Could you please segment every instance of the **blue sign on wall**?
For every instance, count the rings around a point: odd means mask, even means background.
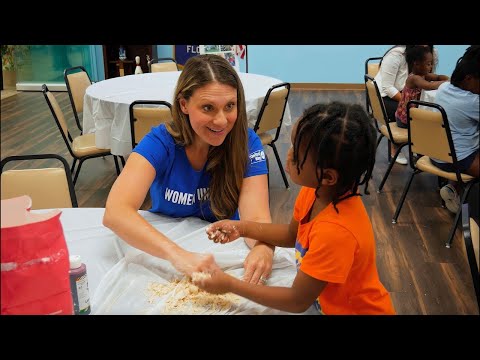
[[[195,56],[199,55],[199,45],[175,45],[175,59],[179,65],[184,65],[189,58]]]

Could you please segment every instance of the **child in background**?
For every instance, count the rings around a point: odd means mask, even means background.
[[[449,79],[448,76],[433,74],[431,73],[433,65],[433,56],[431,51],[428,47],[420,46],[415,46],[406,50],[406,59],[410,73],[407,78],[395,115],[397,125],[401,128],[407,128],[407,105],[410,100],[419,100],[422,90],[436,90],[441,84]]]
[[[395,314],[389,294],[380,281],[375,263],[375,241],[371,223],[358,191],[358,186],[367,183],[371,176],[375,161],[376,145],[376,131],[369,117],[361,106],[334,102],[328,105],[315,105],[307,109],[292,130],[292,148],[288,151],[286,169],[293,182],[302,186],[296,201],[293,215],[290,224],[261,224],[256,222],[223,220],[212,224],[207,228],[207,235],[215,242],[226,243],[242,237],[253,238],[272,245],[284,247],[295,247],[296,260],[298,272],[291,287],[272,287],[249,284],[224,273],[217,265],[210,278],[195,280],[197,285],[207,291],[214,293],[232,292],[266,306],[289,312],[304,312],[313,304],[325,314]]]
[[[458,61],[451,77],[451,82],[443,84],[439,87],[434,101],[443,107],[447,115],[460,172],[476,177],[480,177],[479,136],[480,102],[480,45],[471,45]],[[455,183],[445,185],[439,192],[448,209],[454,213],[458,212],[460,205],[460,198]],[[445,171],[452,172],[456,170],[453,164],[432,158],[431,160],[434,165]]]

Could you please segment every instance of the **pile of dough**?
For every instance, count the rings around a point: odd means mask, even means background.
[[[150,296],[147,302],[152,303],[156,302],[158,297],[163,297],[168,296],[161,314],[217,314],[226,313],[240,303],[240,297],[230,293],[219,295],[211,294],[200,289],[185,277],[181,280],[173,280],[166,284],[155,282],[150,283],[147,289]],[[210,274],[196,273],[195,276],[208,277]]]

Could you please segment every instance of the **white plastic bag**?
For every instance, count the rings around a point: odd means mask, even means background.
[[[173,280],[179,280],[183,278],[169,262],[147,254],[133,247],[118,239],[120,247],[125,255],[105,276],[99,285],[92,300],[92,314],[175,314],[170,310],[166,311],[166,303],[171,296],[177,296],[181,286],[176,287],[172,292],[160,297],[152,296],[148,289],[151,284],[167,284]],[[187,250],[202,253],[212,253],[217,263],[223,270],[236,277],[241,278],[244,272],[243,263],[249,251],[242,238],[227,244],[217,244],[208,239],[205,232],[205,227],[210,224],[197,218],[174,219],[149,213],[148,220],[153,226]],[[268,286],[291,286],[296,273],[293,249],[276,248],[272,273],[268,282]],[[239,297],[230,309],[220,311],[207,308],[200,314],[281,314],[282,312],[260,305],[243,298]],[[182,314],[188,313],[188,307],[176,312]]]

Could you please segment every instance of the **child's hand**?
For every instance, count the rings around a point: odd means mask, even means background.
[[[225,220],[221,220],[210,225],[206,227],[206,231],[208,238],[216,243],[220,242],[222,244],[233,241],[237,239],[242,236],[241,229],[241,221]]]
[[[230,276],[225,273],[217,266],[216,269],[209,273],[194,273],[192,277],[192,281],[195,285],[204,290],[210,293],[215,294],[223,294],[229,291],[229,286]]]
[[[212,254],[203,254],[186,251],[182,251],[182,253],[171,260],[172,265],[179,271],[189,276],[196,272],[210,272],[219,267],[216,263]]]

